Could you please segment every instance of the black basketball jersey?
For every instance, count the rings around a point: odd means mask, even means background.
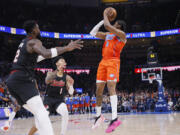
[[[20,44],[16,53],[16,55],[13,62],[12,69],[12,70],[16,70],[31,71],[29,72],[34,71],[34,66],[36,65],[37,61],[38,54],[36,53],[29,53],[27,50],[27,42],[32,38],[26,38],[22,40],[21,44]]]
[[[67,94],[66,81],[66,76],[68,75],[64,74],[63,75],[62,77],[55,76],[57,77],[53,80],[53,82],[48,85],[47,92],[46,92],[48,97],[59,98],[64,99],[65,95]]]

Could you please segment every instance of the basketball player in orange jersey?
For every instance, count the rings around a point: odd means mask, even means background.
[[[109,21],[108,16],[111,16],[112,12],[112,11],[108,10],[104,10],[104,19],[95,26],[90,33],[91,35],[101,39],[105,40],[102,51],[102,57],[103,57],[99,65],[97,73],[97,78],[96,83],[97,87],[96,94],[97,99],[95,100],[97,101],[96,108],[96,117],[94,125],[93,124],[92,129],[94,129],[100,125],[105,119],[101,114],[101,110],[102,98],[105,85],[107,83],[108,90],[110,95],[110,99],[112,111],[112,120],[106,130],[106,133],[110,133],[116,129],[121,123],[118,119],[117,114],[117,97],[115,89],[116,88],[116,84],[119,80],[120,60],[120,54],[127,41],[125,32],[124,31],[126,26],[124,21],[117,20],[114,25],[111,25]],[[101,32],[100,33],[99,28],[104,24],[105,29],[108,31],[107,33]]]

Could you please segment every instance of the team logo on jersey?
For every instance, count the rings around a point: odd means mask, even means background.
[[[65,86],[65,82],[62,80],[58,81],[56,80],[55,79],[51,85],[52,86],[64,87]]]
[[[115,74],[110,74],[110,78],[111,76],[113,79],[114,75]]]
[[[111,40],[116,36],[114,34],[110,35],[110,34],[106,36],[106,40]]]
[[[117,78],[115,78],[114,81],[117,82]]]

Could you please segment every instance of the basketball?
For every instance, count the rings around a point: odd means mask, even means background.
[[[117,13],[116,9],[113,8],[113,7],[109,7],[105,9],[104,12],[106,12],[108,17],[109,21],[114,21],[116,19]]]

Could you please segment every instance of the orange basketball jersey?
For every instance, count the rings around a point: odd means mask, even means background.
[[[108,33],[106,36],[106,38],[103,46],[102,53],[103,59],[115,59],[113,58],[117,59],[120,59],[120,54],[122,50],[125,45],[125,43],[120,40],[116,35],[112,33]]]

